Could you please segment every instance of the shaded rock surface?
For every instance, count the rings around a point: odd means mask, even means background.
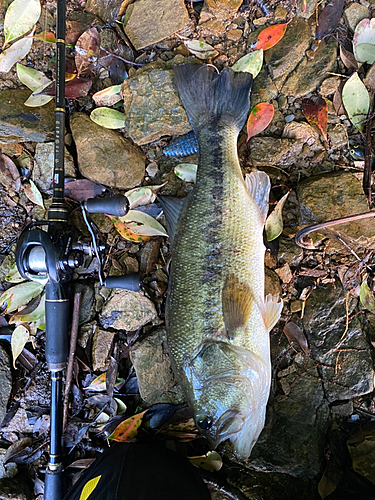
[[[35,108],[34,109],[23,105],[30,95],[30,90],[26,89],[13,89],[0,92],[0,143],[29,142],[45,142],[54,138],[54,105],[52,101],[44,106]]]
[[[3,254],[5,250],[9,251],[9,247],[15,240],[18,237],[23,226],[26,215],[25,210],[18,204],[10,205],[8,196],[5,190],[0,185],[0,232],[1,236],[0,241],[0,250]]]
[[[49,142],[47,143],[40,143],[36,145],[34,168],[33,172],[36,185],[43,191],[46,191],[52,187],[54,164],[54,142]],[[66,177],[75,177],[76,175],[73,159],[69,152],[65,148],[65,160],[64,165]]]
[[[170,362],[166,341],[166,332],[165,328],[158,328],[154,332],[143,339],[136,342],[130,349],[130,356],[136,372],[141,396],[148,406],[157,403],[165,403],[178,404],[183,403],[185,399],[181,388],[174,378]]]
[[[121,189],[128,189],[139,185],[143,178],[145,170],[145,157],[142,151],[133,144],[129,140],[124,138],[119,132],[101,127],[93,122],[88,116],[82,113],[75,113],[70,120],[73,138],[77,149],[78,163],[78,167],[82,175],[92,181],[100,183],[104,185]]]
[[[118,16],[120,9],[123,0],[110,0],[112,1],[104,0],[87,0],[85,7],[85,10],[97,16],[101,19],[106,23],[112,23]]]
[[[252,165],[257,167],[275,165],[283,166],[284,165],[289,165],[295,161],[297,161],[304,144],[304,140],[297,140],[285,138],[263,137],[252,137],[249,142],[250,146],[250,150],[249,159]]]
[[[1,382],[0,387],[0,425],[3,420],[5,416],[8,402],[12,387],[12,383],[11,368],[10,359],[8,354],[5,350],[1,344],[0,347],[0,378]]]
[[[124,21],[124,27],[126,35],[128,36],[134,47],[138,50],[161,41],[187,25],[189,21],[189,17],[183,0],[140,0],[131,4],[127,9]],[[142,22],[138,21],[142,18]]]
[[[92,359],[93,371],[98,371],[103,372],[108,368],[110,352],[112,347],[113,340],[116,332],[113,332],[97,328],[96,328],[93,336],[92,345]]]
[[[132,77],[124,81],[122,88],[122,95],[124,100],[125,116],[125,126],[128,133],[136,144],[141,145],[154,141],[165,135],[181,135],[190,131],[191,127],[188,121],[180,100],[174,80],[172,70],[158,64],[149,64],[140,70]]]

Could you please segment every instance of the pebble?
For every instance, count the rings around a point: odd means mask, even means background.
[[[346,8],[344,12],[344,16],[350,29],[354,31],[358,23],[362,20],[370,17],[369,9],[357,2],[353,2]]]
[[[294,120],[295,116],[295,115],[292,114],[290,115],[285,116],[285,122],[288,123]]]

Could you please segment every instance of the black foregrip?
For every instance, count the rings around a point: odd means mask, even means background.
[[[45,306],[46,320],[46,348],[45,353],[48,366],[51,371],[59,371],[64,368],[68,354],[68,336],[69,314],[69,301],[65,296],[62,285],[58,283],[47,283],[46,288],[46,302]]]
[[[85,206],[86,210],[90,213],[103,213],[107,214],[121,217],[127,214],[129,210],[129,202],[127,197],[123,195],[116,195],[109,198],[89,199],[85,202]]]
[[[125,289],[136,292],[140,291],[140,280],[141,276],[137,273],[133,273],[125,276],[113,276],[105,278],[105,286],[110,289],[115,288],[120,288]]]
[[[45,477],[44,496],[44,500],[62,500],[64,496],[65,492],[65,485],[64,476],[62,470],[51,471],[47,468]]]

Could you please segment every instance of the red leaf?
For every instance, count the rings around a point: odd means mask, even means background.
[[[253,48],[253,50],[257,50],[261,49],[266,50],[272,47],[281,40],[285,33],[288,23],[284,23],[286,24],[282,24],[274,25],[270,26],[261,31],[258,37],[256,44]]]
[[[21,181],[19,173],[17,168],[15,164],[8,156],[4,154],[0,154],[0,183],[4,185],[8,189],[15,189],[19,192],[21,185]]]
[[[135,437],[142,422],[143,416],[149,410],[146,410],[129,418],[120,423],[113,432],[107,439],[120,442],[124,442],[129,441]]]
[[[250,113],[247,123],[247,133],[248,135],[246,143],[252,137],[258,134],[264,130],[270,123],[273,117],[274,111],[273,105],[269,103],[263,102],[258,104],[254,107]]]
[[[92,85],[92,81],[85,78],[81,78],[77,76],[77,77],[67,80],[65,86],[65,97],[70,99],[74,99],[79,97],[83,97],[87,95]],[[40,91],[40,95],[44,95],[55,96],[55,81],[52,82],[41,92]],[[73,77],[69,74],[69,78]]]
[[[42,41],[50,43],[56,43],[55,36],[52,32],[46,31],[45,31],[33,36],[36,38]]]
[[[87,200],[85,199],[94,198],[102,193],[106,188],[103,186],[86,179],[78,179],[65,183],[64,188],[64,193],[66,197],[80,202]]]
[[[65,38],[66,44],[73,45],[75,45],[78,39],[85,30],[85,27],[78,22],[76,21],[69,21],[69,19],[66,23],[66,36]]]
[[[307,121],[313,126],[317,127],[320,131],[323,137],[325,142],[328,143],[327,132],[328,110],[326,101],[322,97],[318,97],[315,101],[307,99],[303,99],[301,107]]]

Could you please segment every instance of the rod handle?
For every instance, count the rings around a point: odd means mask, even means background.
[[[104,283],[107,288],[111,289],[116,288],[120,288],[136,292],[140,291],[141,284],[140,283],[141,279],[141,275],[138,273],[133,273],[128,275],[122,276],[111,276],[106,278]]]
[[[65,484],[63,471],[60,468],[54,471],[47,468],[45,476],[44,495],[44,500],[62,500],[64,496],[65,492]]]
[[[68,354],[68,337],[69,315],[69,300],[65,295],[63,287],[60,283],[47,283],[45,288],[46,298],[45,308],[46,324],[46,343],[45,354],[48,365],[50,371],[60,371],[64,369]]]
[[[103,213],[120,217],[124,216],[128,213],[129,209],[129,201],[127,197],[119,194],[109,198],[89,199],[84,203],[86,210],[90,213]]]

